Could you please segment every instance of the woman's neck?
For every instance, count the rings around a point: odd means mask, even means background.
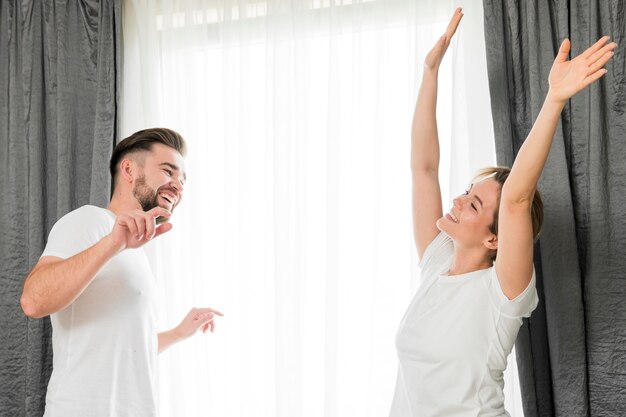
[[[455,245],[454,248],[454,252],[452,264],[449,270],[449,275],[458,275],[476,271],[489,268],[494,265],[488,254],[485,254],[485,251],[481,249],[474,249],[460,248]]]

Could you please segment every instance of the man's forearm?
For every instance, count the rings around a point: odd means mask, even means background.
[[[26,279],[21,299],[21,305],[26,315],[32,318],[40,318],[61,310],[69,305],[82,293],[105,263],[118,253],[120,249],[106,236],[91,247],[67,259],[38,266],[32,271]]]
[[[158,333],[158,353],[161,353],[168,348],[174,344],[184,339],[179,333],[176,328],[170,330]]]

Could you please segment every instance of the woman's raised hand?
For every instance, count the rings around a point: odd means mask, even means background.
[[[618,45],[614,42],[607,44],[609,37],[604,36],[581,54],[568,62],[567,57],[570,51],[570,43],[569,39],[565,39],[561,45],[549,75],[549,95],[554,99],[562,102],[566,101],[593,82],[603,76],[607,71],[603,67],[614,54],[613,50]]]
[[[462,10],[461,8],[457,8],[454,13],[444,34],[438,40],[426,57],[424,62],[424,66],[429,69],[438,70],[440,64],[446,52],[452,38],[455,33],[460,22],[463,16]]]

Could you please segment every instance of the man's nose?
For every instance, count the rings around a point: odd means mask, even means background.
[[[172,187],[179,193],[181,193],[182,192],[184,187],[183,182],[182,182],[180,177],[176,177],[178,178],[173,179],[172,183]]]

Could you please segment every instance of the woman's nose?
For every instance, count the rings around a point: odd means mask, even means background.
[[[463,195],[456,197],[453,201],[453,205],[458,208],[462,209],[465,205],[468,199],[468,196],[464,195]]]

